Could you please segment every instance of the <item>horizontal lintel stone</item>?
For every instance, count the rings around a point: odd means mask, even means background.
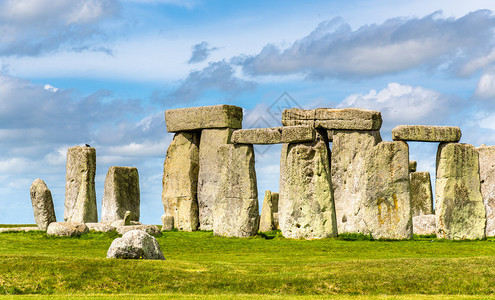
[[[192,131],[196,131],[204,129],[219,128],[232,128],[237,129],[242,128],[243,111],[241,107],[230,105],[216,105],[212,106],[195,107],[166,110],[165,115],[165,119],[168,132]]]
[[[461,137],[461,131],[459,127],[441,126],[413,125],[399,125],[392,130],[392,139],[395,141],[412,141],[435,142],[458,142]]]
[[[243,144],[268,144],[291,143],[296,143],[314,141],[316,136],[314,128],[306,126],[288,126],[286,127],[263,128],[247,129],[242,129],[234,131],[231,138],[232,143]]]

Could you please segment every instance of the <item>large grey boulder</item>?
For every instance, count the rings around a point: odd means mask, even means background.
[[[130,259],[146,259],[165,260],[164,256],[156,239],[147,233],[141,230],[132,230],[124,234],[121,238],[114,239],[107,253],[107,258]]]
[[[96,201],[95,184],[96,158],[96,152],[94,148],[90,147],[83,147],[77,146],[68,149],[67,157],[66,172],[65,201],[64,220],[67,222],[98,222]]]
[[[252,145],[232,144],[220,146],[218,153],[221,159],[220,176],[220,190],[218,198],[213,207],[213,233],[216,235],[230,237],[246,237],[255,235],[257,233],[259,224],[259,209],[258,205],[254,150]]]
[[[363,215],[362,208],[367,200],[366,191],[366,182],[367,178],[366,173],[365,164],[374,146],[381,142],[380,131],[357,131],[333,130],[333,138],[331,164],[332,180],[337,221],[338,233],[363,233],[368,232],[368,226]]]
[[[369,232],[375,239],[408,239],[412,237],[413,232],[410,197],[409,168],[409,151],[407,143],[403,142],[381,142],[373,148],[367,159],[365,166],[366,177],[366,200],[362,208],[363,218],[368,227]]]
[[[264,232],[273,230],[278,229],[278,210],[279,194],[270,192],[272,191],[267,190],[265,193],[260,219],[260,224],[259,231]],[[275,219],[274,214],[277,214]]]
[[[472,145],[456,143],[443,143],[438,146],[437,159],[435,196],[435,213],[437,218],[436,222],[438,238],[452,239],[456,240],[463,239],[483,239],[485,236],[485,227],[486,223],[485,208],[481,192],[479,170],[479,159],[477,150]]]
[[[417,235],[431,235],[436,234],[436,216],[433,214],[429,214],[425,215],[421,215],[415,216],[413,218],[413,233]]]
[[[486,228],[485,230],[486,236],[495,236],[495,146],[482,146],[477,149],[479,156],[480,176],[481,188],[481,192],[486,212]]]
[[[327,141],[324,135],[318,132],[314,142],[291,144],[285,144],[282,148],[279,205],[279,215],[280,228],[284,237],[291,238],[317,239],[337,236],[337,230],[330,169],[330,152]]]
[[[132,212],[130,220],[139,221],[140,215],[140,197],[139,176],[137,168],[133,167],[123,167],[111,166],[108,171],[105,180],[102,207],[102,213],[101,222],[111,222],[124,219],[125,213],[128,211]]]
[[[461,131],[459,127],[439,126],[417,125],[399,125],[392,130],[392,137],[394,141],[412,141],[435,142],[458,142],[461,137]]]
[[[194,231],[198,229],[199,223],[199,214],[197,194],[198,184],[199,160],[199,135],[196,133],[181,132],[176,134],[168,149],[164,163],[162,201],[166,215],[172,216],[174,221],[174,227],[179,230],[188,231]]]
[[[379,130],[382,123],[381,112],[357,108],[344,108],[340,109],[330,108],[319,108],[311,110],[306,110],[294,108],[284,110],[282,117],[282,124],[285,126],[293,126],[302,125],[325,129],[356,130]]]
[[[36,179],[32,184],[30,188],[30,194],[34,215],[35,221],[37,225],[39,230],[47,230],[49,224],[56,221],[56,219],[52,197],[51,193],[44,181],[40,179]]]
[[[70,222],[53,222],[48,225],[47,231],[47,235],[52,236],[59,236],[72,237],[79,236],[85,233],[89,233],[89,229],[84,223]]]
[[[196,107],[173,109],[165,111],[165,119],[168,132],[177,132],[216,128],[232,128],[237,129],[242,127],[243,112],[241,107],[229,105],[216,105],[212,106]]]
[[[433,200],[431,183],[430,174],[429,172],[411,172],[410,175],[411,202],[411,212],[412,216],[426,215],[433,214]]]

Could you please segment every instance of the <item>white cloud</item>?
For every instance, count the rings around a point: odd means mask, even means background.
[[[495,96],[495,74],[491,71],[484,73],[479,80],[474,94],[477,97],[485,99],[488,98],[494,98]]]

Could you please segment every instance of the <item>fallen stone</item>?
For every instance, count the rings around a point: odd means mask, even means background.
[[[89,229],[86,224],[82,223],[70,222],[53,222],[48,225],[47,231],[47,235],[52,236],[58,236],[73,237],[82,235],[89,232]]]
[[[461,137],[461,131],[459,127],[439,126],[413,125],[399,125],[392,130],[392,139],[395,141],[412,141],[435,142],[458,142]]]
[[[275,221],[274,214],[278,214],[278,200],[279,196],[278,193],[272,193],[271,191],[267,190],[265,193],[260,220],[260,226],[259,231],[264,232],[273,230],[277,229],[278,225]]]
[[[161,216],[162,224],[161,232],[162,231],[169,231],[173,229],[174,227],[174,216],[165,214]]]
[[[121,238],[114,239],[107,253],[107,258],[130,259],[148,259],[165,260],[164,256],[156,239],[152,236],[141,230],[132,230],[124,234]]]
[[[479,159],[477,150],[471,145],[467,144],[453,143],[441,143],[438,148],[437,155],[437,160],[435,198],[436,227],[437,237],[441,238],[457,240],[464,239],[483,239],[485,236],[485,226],[486,222],[485,209],[481,192],[479,170]]]
[[[426,214],[428,215],[423,215],[413,216],[412,220],[413,224],[413,234],[420,235],[432,235],[436,233],[436,216],[433,214]]]
[[[65,201],[64,220],[67,222],[77,222],[81,223],[88,222],[98,222],[96,201],[95,184],[96,158],[96,152],[94,148],[90,147],[83,147],[77,146],[68,149],[67,157],[66,172]]]
[[[485,230],[486,236],[495,236],[495,146],[484,146],[477,148],[479,155],[480,177],[481,187],[481,193],[482,195],[486,213],[486,228]]]
[[[416,172],[417,168],[417,162],[415,161],[409,161],[409,172]]]
[[[116,229],[116,227],[112,226],[111,223],[105,222],[106,223],[101,222],[99,223],[85,223],[86,225],[89,229],[90,230],[98,232],[106,232],[115,231]]]
[[[243,111],[241,107],[229,105],[213,105],[215,106],[194,107],[188,108],[172,109],[165,111],[165,119],[168,132],[178,132],[217,128],[232,128],[237,129],[242,128]]]
[[[255,165],[253,145],[231,144],[220,146],[218,153],[221,159],[220,176],[220,189],[219,196],[213,207],[213,233],[216,235],[230,237],[244,237],[253,236],[258,232],[259,224],[259,214]]]
[[[34,215],[35,221],[40,231],[41,230],[47,230],[49,224],[56,221],[56,219],[52,197],[51,193],[44,181],[40,179],[36,179],[32,184],[30,188],[30,193],[31,199]]]
[[[411,199],[411,212],[412,216],[426,215],[433,214],[433,200],[431,183],[430,176],[430,172],[411,172],[410,175]]]
[[[140,197],[139,176],[137,168],[133,167],[123,167],[111,166],[108,171],[105,180],[102,207],[102,213],[101,222],[112,222],[118,220],[124,219],[125,213],[129,210],[132,214],[131,220],[135,221],[139,221],[140,215]]]
[[[129,226],[120,226],[116,228],[117,232],[122,235],[130,231],[134,230],[138,230],[143,231],[151,235],[157,236],[161,235],[161,232],[158,226],[154,225],[131,225]]]
[[[312,110],[305,110],[295,108],[295,109],[285,109],[282,116],[282,124],[285,126],[298,126],[300,125],[309,126],[326,129],[355,130],[379,130],[382,123],[381,112],[357,108],[345,108],[341,109],[329,108],[320,108]]]

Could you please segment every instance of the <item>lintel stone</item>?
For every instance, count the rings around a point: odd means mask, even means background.
[[[234,131],[231,138],[232,143],[243,144],[269,144],[290,143],[294,143],[314,141],[316,137],[315,129],[307,126],[288,126],[286,127],[262,128],[246,129],[242,129]]]
[[[237,129],[242,128],[243,111],[241,107],[230,105],[215,105],[213,106],[209,106],[185,108],[167,110],[165,113],[165,119],[168,132],[193,131],[197,131],[202,129],[217,128],[232,128]]]
[[[392,139],[395,141],[412,141],[435,142],[458,142],[461,137],[461,131],[459,127],[441,126],[413,125],[399,125],[392,130]]]
[[[349,130],[379,130],[382,123],[381,112],[357,108],[345,108],[341,109],[331,108],[320,108],[312,110],[304,110],[295,108],[284,110],[282,117],[282,122],[284,126],[296,126],[300,125],[332,130],[332,129]]]

